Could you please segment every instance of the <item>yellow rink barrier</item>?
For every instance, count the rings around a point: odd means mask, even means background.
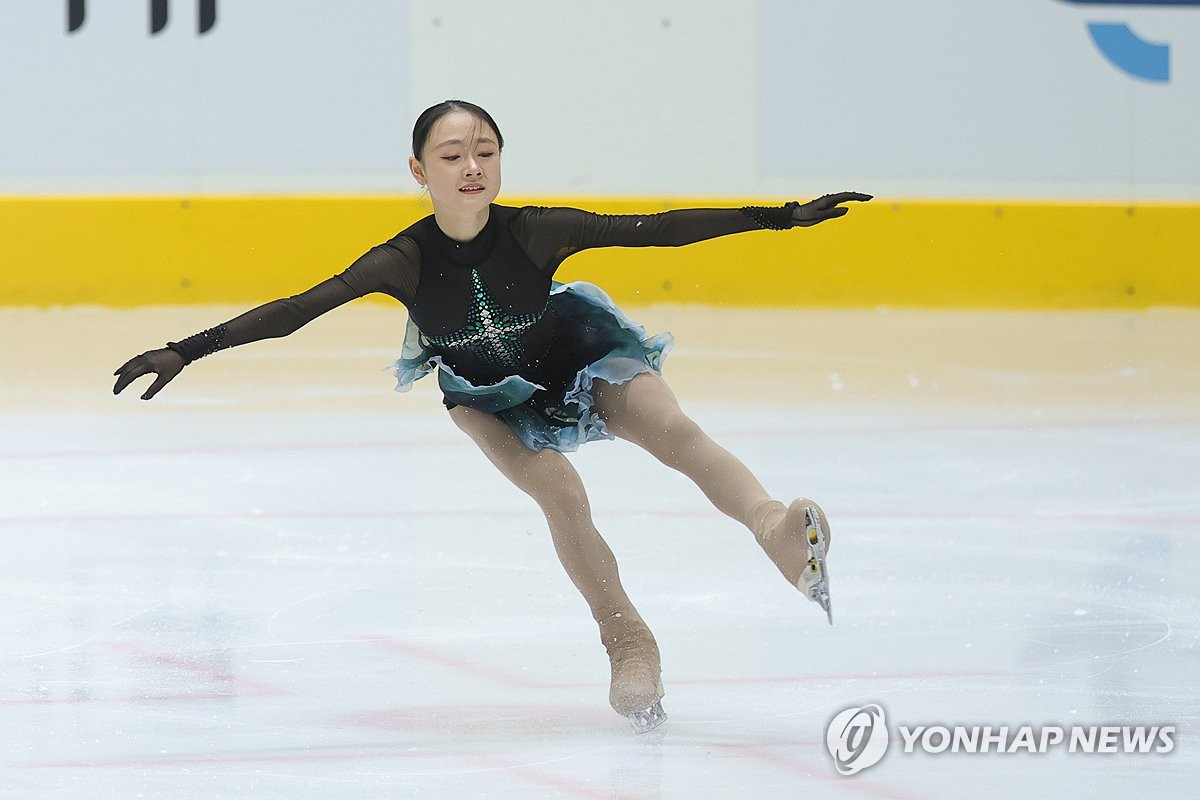
[[[1065,309],[1200,306],[1200,203],[996,202],[913,201],[878,198],[867,204],[852,204],[848,217],[808,229],[739,234],[681,248],[607,248],[583,252],[569,259],[556,277],[561,280],[587,279],[601,285],[619,302],[787,306]],[[296,293],[345,268],[360,254],[430,212],[427,199],[395,196],[202,196],[186,198],[152,197],[0,198],[0,305],[41,306],[87,304],[124,307],[153,304],[256,303]],[[569,205],[602,213],[650,213],[679,207],[723,207],[779,202],[760,198],[704,199],[502,198],[507,205]]]

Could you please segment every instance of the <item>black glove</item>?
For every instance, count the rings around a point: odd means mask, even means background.
[[[785,230],[795,227],[809,227],[823,221],[845,215],[849,211],[838,204],[850,201],[869,201],[873,196],[855,192],[830,194],[804,204],[794,201],[789,202],[782,206],[774,207],[752,206],[743,207],[741,211],[764,229],[777,230]]]
[[[843,192],[832,194],[828,194],[804,204],[796,204],[792,209],[792,224],[798,227],[808,227],[827,220],[843,216],[848,212],[848,208],[840,207],[841,203],[852,201],[866,202],[872,199],[871,195],[854,192]]]
[[[140,399],[149,400],[170,381],[179,374],[187,363],[182,355],[169,348],[164,348],[146,352],[131,359],[113,373],[118,377],[112,393],[118,394],[136,378],[152,373],[156,374],[156,378]]]

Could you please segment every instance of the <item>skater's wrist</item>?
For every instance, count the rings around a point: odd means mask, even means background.
[[[746,206],[739,209],[742,213],[756,223],[761,229],[776,230],[789,230],[797,225],[794,215],[795,209],[800,205],[796,200],[779,207],[757,206]]]
[[[212,354],[227,347],[225,325],[222,324],[206,330],[177,342],[168,342],[166,347],[182,357],[185,365],[189,364],[198,359]]]

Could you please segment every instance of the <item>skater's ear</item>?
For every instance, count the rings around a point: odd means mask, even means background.
[[[424,186],[427,184],[427,179],[422,165],[416,156],[409,156],[409,164],[410,172],[419,185]]]

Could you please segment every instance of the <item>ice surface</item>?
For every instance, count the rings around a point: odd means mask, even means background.
[[[633,311],[650,329],[672,328],[680,343],[666,371],[685,408],[783,499],[813,496],[830,515],[836,625],[783,581],[746,532],[707,506],[695,487],[628,443],[594,443],[573,458],[589,487],[598,524],[619,558],[625,583],[662,647],[668,723],[640,738],[606,706],[608,666],[593,622],[558,564],[534,504],[503,481],[441,411],[432,381],[401,397],[383,369],[399,350],[403,312],[365,302],[336,312],[285,340],[254,344],[196,363],[151,403],[110,395],[111,371],[131,354],[231,317],[234,308],[1,310],[0,491],[0,798],[627,798],[826,797],[949,798],[1182,796],[1197,785],[1200,670],[1200,313],[801,312],[658,308]],[[893,725],[1176,725],[1176,751],[1167,755],[905,755],[894,746],[883,762],[849,779],[837,775],[824,743],[826,723],[843,708],[877,701]]]

